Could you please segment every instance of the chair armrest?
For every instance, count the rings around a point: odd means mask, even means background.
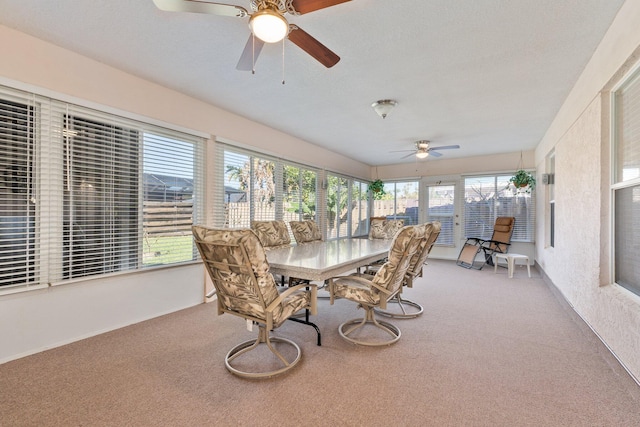
[[[330,277],[329,282],[330,303],[332,306],[335,300],[334,285],[334,281],[337,279],[347,278],[354,281],[358,282],[364,285],[370,286],[372,283],[371,281],[363,277],[356,275],[349,275],[347,276],[340,276]]]
[[[466,240],[465,244],[469,243],[470,242],[474,242],[477,244],[482,245],[486,240],[479,238],[467,237]]]
[[[482,246],[488,249],[490,248],[486,246],[483,245],[487,244],[492,245],[490,244],[501,245],[505,245],[509,246],[512,244],[510,243],[503,242],[492,240],[486,240],[485,242],[484,240]]]
[[[285,291],[279,294],[279,295],[266,309],[267,312],[272,312],[277,306],[281,304],[283,300],[292,294],[302,289],[307,287],[311,288],[312,297],[311,306],[312,304],[311,310],[315,311],[316,300],[317,292],[317,284],[301,284],[286,289]]]

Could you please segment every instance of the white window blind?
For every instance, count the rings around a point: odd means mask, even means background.
[[[327,178],[326,201],[326,220],[325,225],[327,238],[339,238],[365,236],[368,234],[369,226],[369,202],[368,183],[356,179],[352,177],[345,176],[332,173],[328,173]]]
[[[3,201],[1,211],[0,286],[25,286],[53,284],[79,278],[138,269],[146,265],[167,264],[195,259],[189,224],[201,213],[203,139],[197,137],[92,109],[7,88],[0,88],[0,109],[2,117],[2,147],[0,153],[0,197]],[[152,202],[158,201],[159,192],[170,198],[172,206],[159,217],[150,211]],[[158,179],[152,177],[164,179],[166,185],[161,192]],[[177,202],[185,202],[188,206],[178,206]],[[183,240],[174,239],[179,233]],[[159,236],[163,242],[157,245]]]
[[[515,225],[511,241],[534,242],[535,230],[535,193],[527,194],[515,194],[509,187],[509,180],[512,175],[505,175],[465,177],[464,237],[475,237],[489,240],[492,236],[496,217],[515,217]]]
[[[400,181],[398,182],[388,182],[384,184],[385,193],[382,198],[373,202],[374,207],[373,212],[375,217],[385,216],[389,218],[403,219],[406,225],[414,225],[419,223],[419,181]]]
[[[369,217],[368,183],[356,180],[352,180],[352,200],[351,207],[352,205],[351,224],[351,235],[352,237],[368,235]]]
[[[35,247],[38,236],[35,218],[35,204],[31,201],[35,196],[36,187],[33,182],[37,179],[34,168],[36,162],[35,131],[35,104],[29,100],[6,93],[0,101],[0,276],[0,286],[7,286],[37,284],[39,280],[39,271],[37,265],[37,253]]]
[[[445,246],[454,246],[454,218],[455,212],[454,208],[455,194],[455,185],[429,185],[427,188],[427,221],[439,221],[441,224],[441,232],[435,244]]]
[[[142,257],[144,266],[168,264],[193,260],[197,255],[197,249],[194,245],[190,225],[200,222],[202,215],[202,204],[204,189],[202,182],[203,158],[202,152],[203,146],[202,141],[197,138],[160,129],[152,129],[143,133],[143,245]]]
[[[348,229],[350,212],[348,203],[350,190],[348,178],[332,174],[327,174],[328,186],[326,194],[326,212],[327,216],[326,225],[327,229],[326,231],[327,239],[349,237],[349,231]]]
[[[640,296],[640,114],[640,70],[636,72],[614,92],[614,118],[613,122],[614,130],[614,182],[612,186],[614,201],[614,278],[615,282]]]
[[[283,220],[287,223],[292,220],[309,219],[317,219],[317,189],[318,173],[315,169],[284,160],[221,143],[216,143],[216,172],[221,179],[217,180],[213,194],[217,201],[214,216],[214,224],[219,227],[236,228],[249,228],[252,220]]]

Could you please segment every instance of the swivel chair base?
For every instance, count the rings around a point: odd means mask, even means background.
[[[373,309],[370,307],[363,307],[365,310],[365,317],[361,319],[355,319],[342,323],[338,328],[340,336],[346,340],[358,345],[373,346],[377,346],[390,345],[398,341],[401,335],[401,331],[393,324],[383,321],[378,321],[375,317]],[[372,325],[382,330],[391,336],[391,339],[380,341],[364,341],[354,338],[349,335],[367,325]],[[346,330],[345,329],[349,325],[354,325]]]
[[[230,372],[241,377],[258,379],[265,378],[269,378],[286,372],[295,366],[301,359],[301,348],[294,342],[285,338],[275,337],[271,337],[265,326],[261,325],[259,327],[258,339],[254,340],[249,340],[237,345],[228,352],[225,358],[225,366]],[[257,348],[264,343],[268,348],[277,358],[283,366],[279,369],[262,372],[248,372],[232,366],[232,360]],[[296,351],[295,357],[290,361],[288,360],[272,346],[272,342],[279,342],[287,344],[293,347]]]
[[[392,309],[383,310],[377,307],[373,309],[376,313],[386,317],[404,319],[415,318],[419,316],[424,312],[424,308],[419,303],[401,298],[399,293],[398,295],[386,304],[393,304],[392,307],[397,307],[399,310],[390,310]],[[412,307],[409,310],[408,307]]]

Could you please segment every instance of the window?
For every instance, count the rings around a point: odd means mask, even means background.
[[[464,231],[466,237],[476,237],[486,239],[491,238],[495,221],[497,217],[507,216],[516,218],[512,237],[512,241],[527,242],[534,242],[535,228],[535,194],[515,194],[510,188],[509,181],[511,174],[491,176],[478,176],[465,178]]]
[[[369,220],[368,209],[368,184],[349,177],[329,173],[327,177],[328,186],[326,196],[326,207],[327,217],[326,221],[327,233],[327,238],[338,238],[363,236],[368,234],[368,224]]]
[[[555,177],[555,153],[552,153],[547,160],[548,170],[547,181],[547,193],[549,202],[548,211],[548,230],[547,234],[548,238],[548,243],[550,247],[555,247],[555,187],[554,183]]]
[[[441,231],[435,245],[448,246],[454,246],[454,215],[455,185],[429,185],[427,188],[427,221],[439,221],[441,224]]]
[[[201,185],[199,179],[202,139],[134,120],[7,88],[0,88],[0,238],[0,287],[44,286],[84,277],[139,269],[145,266],[195,260],[196,250],[191,239],[190,224],[200,215]]]
[[[214,213],[214,220],[217,226],[233,228],[249,228],[252,220],[283,220],[287,223],[292,220],[317,219],[317,170],[289,162],[222,144],[217,144],[218,161],[216,168],[222,178],[214,196],[223,202],[217,206],[224,208]]]
[[[404,219],[406,225],[414,225],[419,223],[419,181],[408,181],[406,182],[389,182],[384,184],[385,193],[380,200],[374,200],[373,216],[379,217],[384,216],[396,219]]]
[[[196,200],[203,200],[198,191],[202,192],[202,186],[195,185],[201,169],[198,144],[174,134],[163,134],[154,129],[154,132],[143,132],[143,243],[142,260],[144,266],[161,265],[192,260],[196,255],[191,230],[191,226],[199,215]]]
[[[614,282],[640,296],[640,112],[640,70],[637,69],[622,85],[613,92],[613,144],[614,148],[613,163],[613,182],[612,186],[614,219]]]
[[[63,132],[64,140],[64,176],[63,255],[63,278],[67,279],[137,268],[138,257],[138,178],[139,136],[137,131],[77,116],[65,115]]]

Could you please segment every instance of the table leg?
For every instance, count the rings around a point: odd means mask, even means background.
[[[311,326],[316,330],[317,334],[317,346],[321,346],[321,334],[320,330],[318,326],[312,322],[309,321],[309,311],[307,308],[305,311],[306,315],[305,316],[305,320],[303,320],[291,317],[287,320],[290,320],[299,323],[305,324]]]

